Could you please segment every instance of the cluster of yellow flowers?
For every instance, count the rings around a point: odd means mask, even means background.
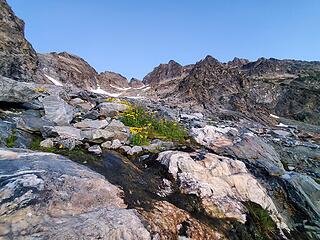
[[[131,127],[130,128],[130,133],[132,134],[136,134],[141,133],[144,129],[145,128]]]
[[[131,106],[131,105],[128,101],[121,99],[120,99],[113,97],[108,97],[110,98],[105,98],[104,101],[107,102],[115,102],[129,106]]]
[[[140,127],[142,128],[136,127],[130,127],[130,132],[132,136],[131,139],[132,140],[134,144],[141,145],[148,145],[148,132],[146,127]]]
[[[34,91],[39,93],[43,93],[47,92],[47,89],[42,87],[38,87],[34,89]]]

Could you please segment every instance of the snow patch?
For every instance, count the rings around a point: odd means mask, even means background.
[[[94,93],[106,95],[113,97],[118,97],[123,93],[111,93],[107,92],[99,87],[96,89],[91,89],[90,91]]]
[[[150,85],[143,85],[143,86],[136,88],[133,89],[139,90],[149,86]]]
[[[54,85],[59,86],[63,86],[63,84],[57,80],[45,74],[44,74]]]
[[[147,87],[141,90],[144,91],[144,92],[149,90],[150,88],[151,90],[151,87]]]
[[[281,127],[288,128],[289,126],[282,123],[280,123],[276,126]]]
[[[133,99],[145,99],[145,97],[141,96],[126,96],[126,98]]]
[[[273,115],[275,114],[270,114],[270,117],[274,118],[279,119],[279,116]]]
[[[118,87],[110,84],[111,87],[121,91],[126,91],[131,89],[131,87],[125,88]]]

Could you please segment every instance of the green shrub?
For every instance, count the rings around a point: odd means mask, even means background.
[[[6,143],[7,147],[12,148],[15,146],[15,142],[17,138],[16,133],[16,129],[13,129],[11,135],[6,139]]]
[[[130,127],[131,138],[131,142],[135,145],[147,145],[153,139],[158,139],[174,141],[183,142],[187,139],[187,133],[185,129],[179,124],[174,121],[163,119],[158,119],[155,115],[155,113],[150,112],[139,106],[130,106],[125,112],[120,115],[120,119],[125,125]]]
[[[256,226],[259,230],[261,236],[264,236],[263,239],[274,239],[274,238],[278,233],[277,225],[276,224],[271,217],[269,212],[268,210],[263,208],[259,205],[255,203],[251,202],[247,202],[245,205],[248,211],[249,215]]]

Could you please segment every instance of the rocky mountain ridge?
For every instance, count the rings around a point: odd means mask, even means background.
[[[141,81],[136,79],[128,80],[120,74],[110,72],[98,73],[83,58],[64,52],[60,53],[36,54],[23,35],[23,25],[4,0],[0,0],[0,48],[2,56],[0,64],[0,239],[106,239],[123,240],[143,239],[150,240],[187,239],[276,240],[280,239],[309,240],[320,239],[320,125],[319,120],[320,104],[320,63],[293,60],[259,59],[253,62],[237,58],[227,63],[221,63],[210,55],[193,65],[183,66],[172,60],[167,64],[160,64]],[[19,47],[22,41],[25,47]]]
[[[0,3],[0,70],[0,74],[4,76],[13,78],[14,79],[19,79],[23,81],[35,81],[34,77],[36,72],[38,63],[38,59],[37,55],[35,51],[29,42],[25,39],[24,34],[24,22],[16,16],[10,7],[5,0],[1,0]]]

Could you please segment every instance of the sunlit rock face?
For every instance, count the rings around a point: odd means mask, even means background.
[[[97,89],[97,77],[98,75],[95,69],[88,64],[85,60],[78,56],[65,52],[58,53],[52,52],[53,53],[42,54],[38,54],[39,58],[38,77],[46,80],[46,82],[57,85],[72,85],[84,89]]]
[[[21,81],[35,81],[36,79],[35,72],[36,74],[38,60],[37,55],[35,51],[29,42],[25,39],[24,32],[24,22],[16,16],[10,7],[5,0],[1,0],[0,3],[0,75],[8,77]]]

